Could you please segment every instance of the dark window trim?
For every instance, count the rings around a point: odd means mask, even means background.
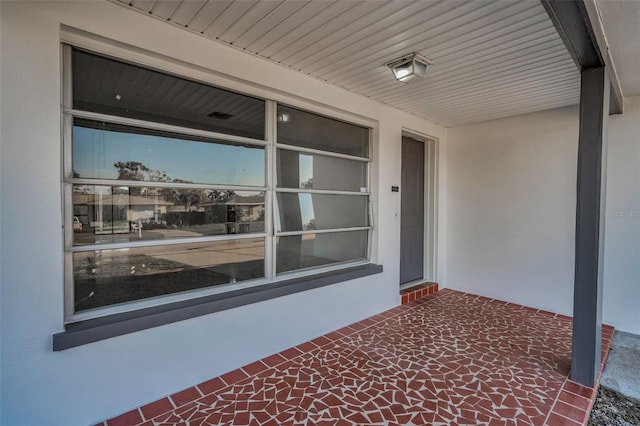
[[[304,277],[274,282],[261,286],[236,290],[224,293],[126,312],[69,324],[65,325],[65,332],[53,334],[53,351],[60,351],[110,338],[188,319],[292,294],[359,278],[383,272],[383,266],[374,264],[366,264],[338,270],[326,272]]]

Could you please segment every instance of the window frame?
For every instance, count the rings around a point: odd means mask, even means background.
[[[215,82],[203,80],[143,61],[133,60],[127,55],[105,51],[63,39],[61,46],[62,68],[62,106],[61,111],[62,135],[62,193],[64,248],[64,326],[81,322],[148,308],[256,287],[258,292],[261,286],[342,270],[370,263],[372,253],[373,225],[373,212],[371,198],[372,129],[370,125],[313,111],[284,102],[280,104],[335,120],[363,127],[368,130],[368,157],[359,157],[277,143],[277,106],[281,103],[266,94],[253,94]],[[236,191],[262,191],[265,195],[264,233],[231,234],[160,240],[135,241],[74,246],[73,221],[73,184],[119,186],[212,189],[228,189]],[[263,140],[137,119],[73,109],[72,52],[74,48],[157,71],[263,100],[265,104],[265,136]],[[264,147],[265,175],[264,186],[252,186],[113,180],[109,179],[82,179],[73,177],[72,146],[73,118],[80,118],[174,133],[179,135],[203,137],[217,140]],[[244,239],[264,238],[264,277],[231,284],[223,284],[131,301],[75,312],[73,254],[79,252],[110,249]],[[293,192],[367,196],[368,227],[305,231],[276,232],[277,192]],[[277,188],[277,149],[282,149],[365,162],[367,191],[363,192]],[[276,274],[276,245],[278,236],[297,235],[308,233],[343,232],[367,230],[366,259],[340,262],[327,265]]]
[[[273,199],[274,203],[273,210],[274,223],[273,238],[273,250],[275,255],[277,248],[277,237],[295,236],[299,235],[367,231],[367,244],[365,256],[365,260],[369,260],[371,256],[371,241],[373,225],[371,202],[371,149],[372,129],[367,126],[368,138],[367,157],[362,157],[282,143],[278,142],[277,131],[274,136],[274,150],[276,157],[278,149],[289,151],[319,155],[327,157],[343,159],[365,163],[365,175],[366,191],[355,191],[311,189],[278,187],[277,177],[274,182]],[[361,196],[366,197],[367,211],[366,210],[368,226],[341,228],[332,228],[317,230],[281,231],[275,230],[275,221],[279,214],[279,209],[277,203],[277,195],[280,193],[311,194],[340,195]],[[279,277],[287,277],[294,273],[305,271],[315,271],[318,267],[307,267],[293,271],[277,272],[277,260],[274,254],[272,261],[275,275]],[[294,109],[322,117],[344,122],[346,121],[337,119],[311,111],[279,102],[276,106],[282,105],[287,108]],[[331,263],[328,267],[344,264],[351,264],[359,260]],[[277,172],[277,163],[273,163],[273,169]],[[276,118],[276,129],[277,127],[277,116]]]

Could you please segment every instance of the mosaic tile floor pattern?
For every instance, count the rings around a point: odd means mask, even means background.
[[[571,353],[571,322],[570,318],[490,299],[445,289],[249,365],[108,421],[106,425],[141,424],[145,426],[194,425],[526,425],[582,425],[593,402],[593,390],[568,382]],[[603,342],[608,349],[613,329],[607,326],[603,333]]]

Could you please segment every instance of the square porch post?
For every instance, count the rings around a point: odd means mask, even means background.
[[[608,119],[610,84],[604,65],[581,70],[580,114],[577,181],[574,294],[573,315],[573,339],[571,380],[592,388],[596,381],[601,359],[602,292],[606,175],[607,126]]]

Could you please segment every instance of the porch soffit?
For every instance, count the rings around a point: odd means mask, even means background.
[[[448,127],[495,119],[579,103],[580,74],[540,1],[385,1],[379,0],[289,1],[121,0],[110,1],[300,72]],[[408,84],[398,83],[384,64],[408,52],[419,52],[434,61],[424,80]]]
[[[613,1],[597,0],[596,2],[605,31],[609,50],[613,59],[620,82],[622,93],[626,96],[640,96],[640,1],[632,0]]]

